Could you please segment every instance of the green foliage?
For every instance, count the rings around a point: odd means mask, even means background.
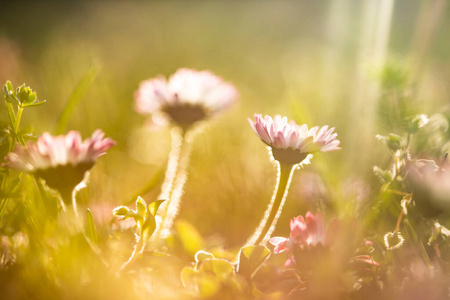
[[[199,259],[194,268],[186,267],[181,271],[181,278],[184,286],[190,290],[192,294],[201,298],[207,298],[218,297],[229,298],[236,297],[244,292],[247,285],[244,279],[237,274],[236,273],[233,264],[223,259],[216,258],[211,254],[202,251],[202,252],[195,256]]]
[[[377,135],[377,138],[385,143],[391,151],[395,152],[405,148],[406,144],[406,143],[403,139],[403,138],[396,134],[395,134],[392,133],[387,136],[383,136]]]
[[[87,209],[86,216],[86,233],[87,237],[91,242],[95,244],[98,243],[98,235],[93,218],[92,214],[90,210],[91,209]]]
[[[156,228],[156,224],[155,217],[159,207],[165,200],[158,200],[147,205],[144,199],[139,196],[136,201],[136,209],[134,210],[128,208],[124,206],[119,206],[113,209],[113,215],[123,217],[122,220],[125,220],[129,218],[134,218],[137,225],[137,231],[136,233],[141,239],[146,240],[152,235]]]
[[[7,81],[3,86],[4,96],[10,123],[8,124],[2,124],[1,129],[0,144],[4,149],[8,140],[10,145],[8,147],[9,151],[13,150],[16,142],[18,142],[22,145],[25,145],[25,138],[33,138],[33,129],[31,126],[24,129],[20,129],[20,124],[23,111],[25,107],[37,106],[45,103],[45,100],[37,100],[36,92],[33,92],[30,87],[26,87],[24,84],[14,90],[14,88],[11,82]]]
[[[37,100],[36,92],[33,92],[31,88],[27,87],[23,84],[15,90],[11,82],[7,81],[3,88],[5,96],[5,100],[8,102],[13,103],[19,107],[23,108],[31,106],[37,106],[45,103],[45,100]],[[11,114],[9,118],[12,118]]]

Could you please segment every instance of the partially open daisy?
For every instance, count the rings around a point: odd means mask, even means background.
[[[329,128],[329,126],[324,126],[320,128],[316,126],[308,130],[307,124],[298,125],[293,121],[288,122],[287,117],[282,117],[278,114],[273,118],[267,115],[263,117],[261,114],[254,114],[255,121],[248,119],[250,125],[254,131],[260,138],[265,143],[271,147],[274,158],[281,162],[289,164],[295,164],[300,163],[310,154],[320,151],[325,152],[330,151],[339,150],[340,141],[336,139],[337,135],[334,131],[334,128]]]
[[[323,246],[327,245],[330,237],[329,233],[326,229],[323,217],[320,212],[315,215],[310,212],[307,212],[306,217],[301,216],[291,219],[290,224],[290,238],[278,237],[274,237],[269,240],[270,243],[275,246],[274,253],[277,254],[287,251],[289,254],[288,260],[286,261],[285,266],[292,266],[294,262],[294,258],[290,253],[297,248],[301,249],[305,247],[314,247],[319,244]]]
[[[315,215],[310,212],[307,212],[305,219],[302,215],[290,220],[290,238],[278,237],[274,237],[269,240],[270,243],[275,246],[274,251],[275,255],[286,251],[290,251],[295,245],[299,247],[314,246],[319,243],[323,245],[327,245],[328,238],[323,217],[320,212]]]
[[[135,93],[135,107],[138,112],[151,115],[158,113],[163,113],[173,123],[185,129],[189,128],[193,124],[198,121],[208,118],[218,113],[227,108],[236,102],[238,95],[236,88],[231,84],[223,81],[221,78],[208,71],[201,71],[181,68],[167,80],[161,76],[141,82],[139,88]]]
[[[100,130],[96,130],[91,137],[83,141],[79,132],[75,131],[70,131],[67,135],[53,136],[48,133],[44,133],[35,143],[30,143],[24,147],[18,147],[7,155],[5,159],[5,165],[9,168],[34,174],[39,177],[43,178],[50,187],[58,190],[62,193],[70,193],[76,185],[82,181],[86,171],[92,168],[97,159],[116,143],[112,140],[104,137],[105,134]]]

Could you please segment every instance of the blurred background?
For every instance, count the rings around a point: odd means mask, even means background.
[[[38,98],[48,100],[45,105],[28,109],[23,117],[23,125],[33,125],[36,133],[47,131],[54,133],[63,108],[77,85],[84,91],[65,130],[80,130],[85,138],[100,127],[118,144],[92,168],[85,206],[90,206],[98,222],[109,220],[113,206],[128,203],[147,186],[154,187],[142,195],[147,202],[154,201],[158,195],[170,147],[170,129],[150,127],[146,118],[133,111],[133,94],[142,80],[160,75],[168,76],[181,67],[208,69],[236,85],[241,95],[238,105],[206,124],[194,140],[188,177],[179,218],[192,224],[202,236],[221,240],[226,247],[239,247],[254,230],[269,202],[276,177],[276,168],[270,163],[265,146],[250,129],[246,120],[255,113],[280,114],[310,126],[327,125],[335,127],[341,141],[342,151],[316,155],[309,166],[295,173],[289,195],[275,235],[288,236],[288,219],[325,206],[338,215],[352,215],[358,208],[367,204],[380,185],[372,170],[374,164],[386,166],[390,155],[374,135],[396,131],[389,116],[400,104],[391,99],[392,91],[406,91],[400,106],[430,115],[449,112],[450,88],[450,17],[446,0],[333,0],[313,1],[294,1],[107,1],[13,2],[3,4],[0,14],[0,83],[10,79],[15,86],[25,83],[37,91]],[[420,153],[423,158],[433,158],[433,153]],[[0,117],[6,119],[8,114],[4,110]],[[443,116],[443,127],[449,124]]]

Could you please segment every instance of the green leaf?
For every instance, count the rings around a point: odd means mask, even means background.
[[[156,216],[158,210],[160,206],[165,200],[156,200],[148,205],[148,211],[154,216]]]
[[[208,252],[201,250],[195,254],[195,258],[196,266],[197,266],[203,261],[207,259],[215,259],[214,255]]]
[[[113,209],[113,215],[118,216],[124,216],[128,214],[130,210],[128,207],[124,206],[118,206]]]
[[[27,101],[28,99],[29,94],[31,91],[29,87],[25,87],[25,84],[23,84],[16,89],[16,96],[17,100],[19,103],[19,105],[21,105]]]
[[[31,103],[23,104],[23,107],[32,107],[41,105],[47,102],[45,101],[47,100],[38,100],[36,101]]]
[[[246,278],[252,278],[256,272],[263,262],[267,260],[270,255],[270,251],[267,247],[259,245],[249,246],[241,248],[239,256],[238,269],[238,273]]]
[[[27,103],[32,103],[36,101],[37,99],[37,97],[36,92],[31,92],[31,91],[30,89],[30,94],[28,96]]]
[[[12,84],[9,80],[5,83],[4,88],[6,88],[9,93],[12,94],[14,93],[14,89]]]
[[[234,275],[234,269],[233,265],[229,262],[223,259],[208,259],[204,260],[199,270],[200,273],[206,272],[210,272],[214,274],[219,280],[226,280],[230,278],[230,276]]]
[[[136,213],[142,217],[144,219],[145,219],[147,212],[147,205],[145,201],[142,197],[138,196],[137,200],[136,201]]]
[[[142,216],[137,214],[134,210],[129,210],[127,214],[120,220],[125,220],[130,218],[134,218],[136,221],[137,222],[143,220]]]
[[[86,220],[86,234],[89,240],[94,243],[97,243],[98,239],[98,235],[96,230],[95,225],[92,214],[89,208],[87,209]]]
[[[142,226],[141,234],[141,238],[145,239],[145,240],[149,238],[152,235],[156,228],[156,222],[154,216],[149,213],[148,213]]]
[[[4,94],[5,92],[5,97],[6,101],[11,102],[17,103],[17,102],[16,98],[15,100],[14,89],[10,81],[6,81],[8,82],[3,86]]]

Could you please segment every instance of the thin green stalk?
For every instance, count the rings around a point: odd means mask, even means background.
[[[19,106],[15,122],[14,127],[15,134],[16,133],[18,133],[19,126],[23,111],[23,107]]]
[[[11,142],[9,146],[9,152],[13,151],[16,140],[22,145],[25,145],[23,138],[19,138],[18,135],[19,126],[23,111],[23,107],[18,106],[20,107],[18,109],[17,116],[14,112],[14,111],[13,107],[11,103],[7,102],[7,106],[9,113],[11,123],[13,127],[14,133],[15,136],[11,138]],[[8,205],[10,198],[6,198],[2,200],[0,212],[0,220],[2,219]],[[7,172],[8,173],[5,173],[2,179],[1,184],[1,191],[3,191],[5,186],[6,178],[9,172],[9,168]]]
[[[24,108],[19,106],[16,118],[16,121],[14,129],[17,139],[17,140],[23,147],[25,144],[25,140],[19,134],[19,127],[22,115]]]
[[[7,110],[8,108],[8,113],[10,120],[11,125],[14,127],[16,123],[16,118],[13,106],[10,102],[6,102]]]
[[[264,217],[255,231],[251,238],[247,241],[247,245],[266,244],[275,228],[278,219],[280,215],[286,199],[293,174],[295,169],[295,165],[278,163],[278,170],[277,183],[275,187],[271,202],[268,207],[264,214]]]
[[[24,142],[23,138],[19,137],[19,127],[23,111],[24,108],[20,106],[18,107],[17,116],[14,112],[14,109],[10,103],[7,103],[8,108],[10,117],[10,120],[13,127],[15,137],[12,137],[11,142],[9,146],[9,151],[11,152],[14,148],[14,147],[16,140],[22,145],[25,145],[25,140]]]

